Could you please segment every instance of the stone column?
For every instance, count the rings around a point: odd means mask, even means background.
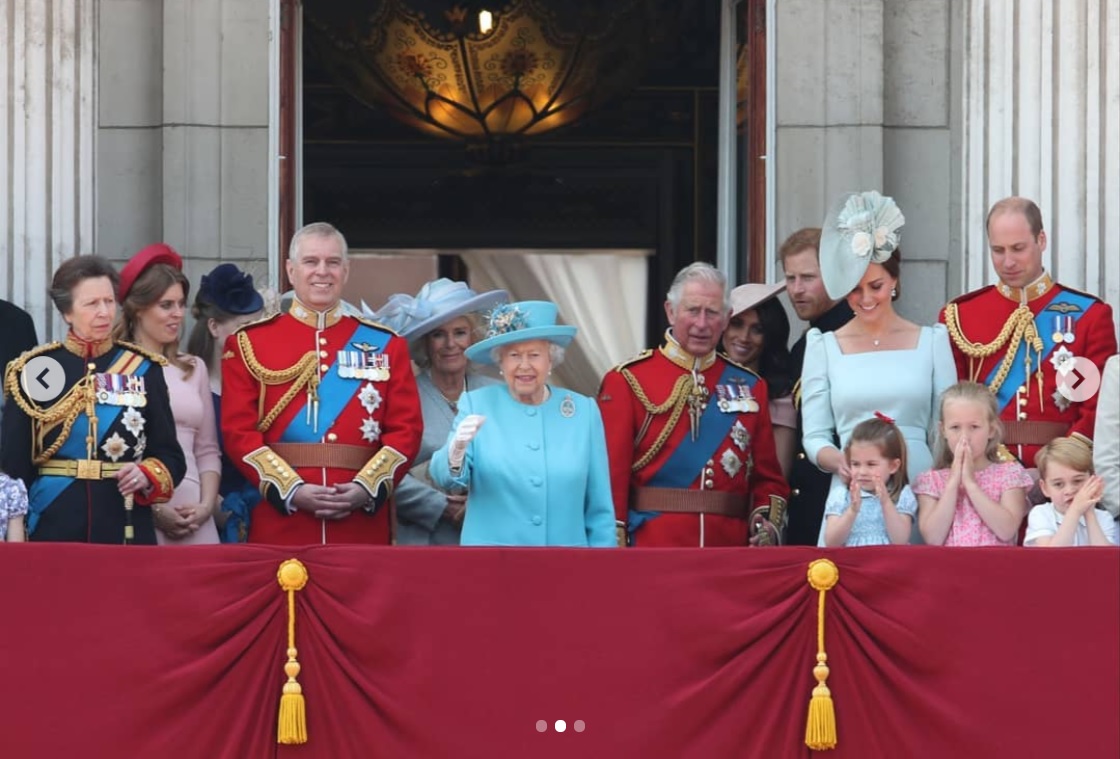
[[[1048,0],[969,0],[965,16],[964,151],[962,232],[967,254],[961,274],[962,289],[970,290],[996,281],[987,252],[984,222],[989,205],[1012,193],[1029,197],[1039,203],[1049,236],[1046,266],[1061,283],[1092,292],[1115,304],[1120,298],[1120,269],[1115,254],[1120,248],[1120,145],[1115,136],[1120,128],[1120,7],[1112,0],[1079,0],[1059,3]]]
[[[0,0],[0,296],[26,308],[33,315],[41,339],[61,336],[65,328],[46,295],[53,269],[66,257],[94,251],[94,109],[96,95],[94,33],[96,0]]]

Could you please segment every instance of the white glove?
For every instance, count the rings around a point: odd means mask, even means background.
[[[449,449],[448,459],[450,468],[454,470],[460,470],[464,460],[468,444],[477,434],[479,429],[485,421],[485,416],[479,415],[469,415],[461,421],[456,430]]]

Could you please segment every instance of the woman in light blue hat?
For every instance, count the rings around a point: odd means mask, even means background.
[[[800,388],[804,447],[807,457],[821,469],[833,474],[832,490],[840,489],[841,498],[853,474],[842,451],[857,424],[879,412],[893,419],[906,440],[908,479],[932,467],[933,460],[929,445],[930,430],[936,428],[940,394],[958,379],[945,325],[920,326],[903,318],[893,307],[900,296],[900,232],[905,219],[893,200],[872,190],[846,196],[825,220],[819,255],[822,280],[830,298],[846,298],[856,317],[834,332],[824,333],[817,329],[808,330]],[[822,523],[819,544],[824,545]],[[914,542],[919,540],[915,525]]]
[[[444,444],[451,430],[461,396],[465,391],[499,383],[494,379],[471,372],[466,352],[481,331],[476,314],[508,301],[508,295],[503,289],[478,294],[464,283],[442,278],[426,283],[414,297],[402,294],[393,295],[372,318],[392,328],[408,340],[412,359],[420,369],[416,377],[424,424],[421,448],[411,470],[395,491],[397,525],[395,538],[398,545],[458,545],[467,499],[466,489],[461,488],[441,489],[434,486],[428,475],[428,463],[433,452]]]
[[[497,365],[505,383],[466,392],[461,398],[453,432],[431,459],[430,475],[437,484],[446,488],[470,488],[470,503],[462,533],[463,545],[616,547],[617,543],[603,422],[594,399],[549,385],[548,378],[576,333],[576,327],[556,324],[556,305],[542,301],[524,301],[498,307],[491,312],[486,338],[467,350],[469,360]]]

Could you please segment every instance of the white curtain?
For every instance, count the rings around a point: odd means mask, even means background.
[[[587,395],[595,395],[603,374],[618,363],[633,356],[644,348],[647,301],[647,258],[652,251],[641,250],[532,251],[467,249],[457,251],[469,268],[470,285],[477,291],[499,288],[510,292],[512,300],[547,300],[557,304],[560,322],[576,326],[580,330],[566,353],[564,363],[553,373],[558,384]]]

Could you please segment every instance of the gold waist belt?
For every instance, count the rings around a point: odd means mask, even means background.
[[[40,466],[38,471],[40,475],[70,477],[84,480],[111,479],[124,467],[124,463],[103,462],[98,460],[50,459]]]

